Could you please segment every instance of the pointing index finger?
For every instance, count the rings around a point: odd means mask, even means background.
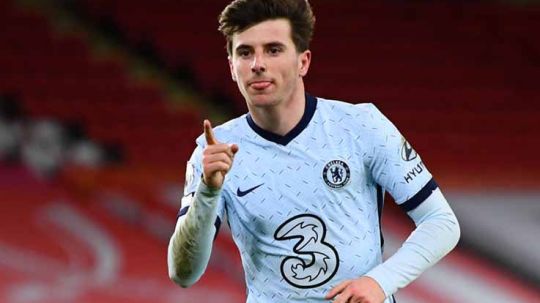
[[[209,120],[204,120],[203,127],[204,125],[204,132],[207,144],[210,145],[214,145],[218,143],[214,135],[211,124]]]

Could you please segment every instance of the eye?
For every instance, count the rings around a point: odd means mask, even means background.
[[[251,53],[249,49],[241,49],[237,51],[238,56],[240,57],[245,58],[249,57]]]
[[[278,55],[281,51],[282,53],[282,48],[278,46],[273,46],[269,48],[268,52],[272,55]]]

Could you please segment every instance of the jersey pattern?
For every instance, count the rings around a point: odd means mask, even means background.
[[[216,138],[221,142],[238,144],[239,148],[231,171],[227,174],[218,208],[218,221],[227,218],[235,242],[241,254],[247,287],[247,302],[325,302],[324,297],[327,292],[343,280],[357,278],[382,262],[382,243],[380,220],[383,192],[387,191],[408,212],[423,202],[436,185],[418,155],[390,121],[372,104],[352,104],[306,95],[306,110],[300,123],[286,136],[279,136],[260,129],[247,114],[214,128]],[[200,181],[201,169],[201,154],[205,144],[204,135],[197,138],[197,147],[188,163],[185,191],[180,214],[184,214]]]

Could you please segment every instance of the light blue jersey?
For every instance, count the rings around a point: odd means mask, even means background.
[[[382,240],[380,222],[384,191],[388,191],[405,211],[411,211],[423,202],[437,186],[418,155],[390,121],[372,104],[351,104],[307,96],[306,110],[299,124],[285,136],[276,135],[259,128],[247,113],[214,129],[217,140],[224,143],[236,143],[239,147],[231,171],[227,174],[218,207],[218,225],[221,220],[227,218],[235,242],[241,254],[248,291],[248,302],[327,302],[324,297],[330,289],[344,280],[358,278],[382,262]],[[185,214],[201,179],[201,156],[206,143],[202,135],[197,140],[197,147],[188,163],[185,193],[180,214]],[[391,297],[385,302],[394,302]]]

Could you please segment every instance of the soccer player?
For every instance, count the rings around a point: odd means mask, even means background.
[[[436,183],[416,152],[395,127],[373,104],[352,104],[315,97],[305,92],[303,77],[307,74],[312,56],[309,47],[315,18],[307,0],[235,0],[226,7],[220,17],[220,30],[226,38],[231,75],[246,101],[248,113],[213,129],[209,121],[204,121],[204,134],[196,140],[197,146],[187,165],[186,186],[177,224],[168,247],[169,274],[172,280],[183,287],[190,287],[201,277],[208,263],[213,241],[221,222],[226,218],[241,256],[247,285],[247,302],[332,302],[394,303],[394,292],[408,284],[445,255],[457,244],[460,233],[458,222]],[[380,223],[383,195],[387,191],[416,224],[416,228],[397,252],[383,263],[382,257],[383,240]],[[346,60],[354,57],[354,53],[338,54]]]

